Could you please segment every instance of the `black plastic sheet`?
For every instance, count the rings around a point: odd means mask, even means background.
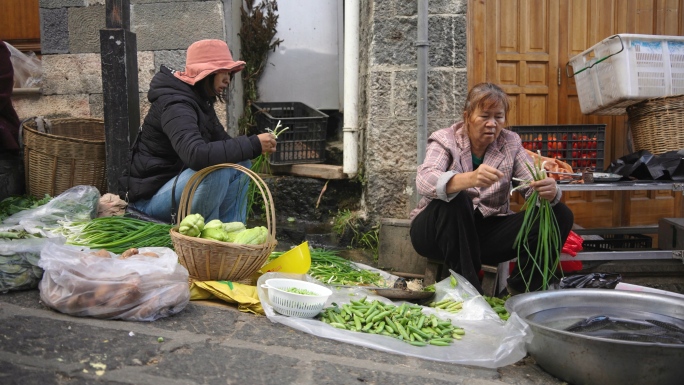
[[[621,274],[609,273],[592,273],[590,274],[583,274],[573,275],[562,278],[559,285],[560,289],[581,288],[599,288],[614,289],[617,284],[622,280]]]
[[[684,149],[677,151],[670,151],[659,155],[655,155],[646,150],[642,150],[634,153],[629,154],[614,161],[610,165],[605,171],[611,173],[618,174],[633,180],[661,180],[684,181]]]

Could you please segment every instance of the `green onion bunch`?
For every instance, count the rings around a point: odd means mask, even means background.
[[[67,244],[88,247],[94,249],[105,249],[115,254],[119,254],[131,248],[150,247],[166,247],[173,248],[170,233],[171,225],[150,222],[128,217],[116,216],[96,218],[90,221],[65,223],[62,232],[67,238]]]
[[[530,290],[533,275],[537,272],[542,276],[542,290],[546,290],[553,279],[560,262],[561,238],[559,227],[550,202],[545,199],[540,199],[537,191],[533,191],[531,195],[527,198],[521,209],[525,211],[523,222],[513,246],[517,249],[518,259],[517,264],[526,287],[526,291]],[[540,156],[536,160],[533,166],[526,164],[535,181],[546,179],[546,173]],[[535,250],[533,254],[529,242],[529,236],[534,226],[538,222],[539,232]],[[520,257],[523,251],[529,255],[526,265],[531,263],[533,268],[528,270],[528,276],[525,275],[524,270]],[[518,188],[528,185],[532,181],[520,181],[523,183]]]

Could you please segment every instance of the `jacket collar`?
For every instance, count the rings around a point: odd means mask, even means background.
[[[461,149],[460,158],[461,164],[469,165],[469,169],[473,170],[471,144],[465,126],[464,122],[460,122],[453,126],[454,130],[454,134],[457,146]],[[504,149],[506,142],[504,138],[506,133],[502,130],[502,132],[494,142],[487,147],[485,154],[483,163],[493,167],[496,169],[505,158],[504,153]]]

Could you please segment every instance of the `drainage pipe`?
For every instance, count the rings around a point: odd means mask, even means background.
[[[417,65],[417,165],[422,164],[425,157],[427,141],[427,105],[428,107],[427,92],[428,68],[429,64],[428,59],[428,50],[429,46],[428,37],[428,0],[418,0],[417,5],[418,22],[417,39],[416,43],[418,60]]]
[[[347,174],[351,178],[357,175],[358,169],[358,102],[359,47],[359,15],[360,11],[359,0],[344,0],[344,85],[343,124],[343,172]]]

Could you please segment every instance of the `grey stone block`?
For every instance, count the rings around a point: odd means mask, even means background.
[[[370,94],[368,102],[370,115],[379,118],[387,118],[391,117],[392,78],[392,72],[388,71],[372,71],[370,74],[369,92]]]
[[[428,14],[439,14],[446,15],[461,14],[465,15],[467,10],[467,0],[430,0],[428,4]],[[417,16],[417,0],[398,0],[396,4],[396,15],[401,16]]]
[[[88,95],[84,94],[76,95],[47,95],[13,99],[13,103],[18,114],[21,119],[37,116],[42,116],[54,118],[61,117],[86,117],[90,115],[90,111]]]
[[[155,71],[159,71],[161,66],[164,65],[172,69],[177,70],[183,70],[185,67],[186,54],[186,50],[165,50],[154,52],[154,63]]]
[[[373,15],[376,20],[385,19],[393,18],[396,14],[395,8],[399,7],[395,4],[395,0],[376,0],[372,2],[373,11]],[[404,0],[398,0],[399,4],[403,4]]]
[[[466,50],[466,21],[465,17],[461,15],[455,16],[431,16],[429,19],[429,58],[431,67],[455,67],[464,68],[466,64],[467,51]]]
[[[133,22],[132,31],[137,35],[138,50],[144,51],[149,50],[155,51],[162,50],[186,49],[189,45],[198,40],[214,38],[219,39],[225,39],[224,30],[223,11],[220,3],[213,1],[205,1],[201,2],[179,2],[144,4],[137,4],[132,7],[131,15]]]
[[[404,172],[392,172],[392,176],[386,171],[367,170],[366,174],[368,178],[367,187],[366,204],[369,211],[374,213],[379,217],[402,218],[407,218],[408,214],[409,200],[412,196],[406,192],[406,182],[408,173]]]
[[[417,56],[416,49],[414,44],[417,38],[416,19],[406,19],[396,18],[385,20],[376,20],[373,22],[374,26],[371,59],[371,65],[406,65],[415,66]]]
[[[88,7],[70,8],[68,15],[69,39],[69,48],[71,53],[100,53],[100,30],[106,29],[106,13],[105,6],[101,5],[94,5]]]
[[[68,13],[67,8],[58,8],[54,9],[40,8],[41,32],[41,52],[44,54],[69,53],[69,48]]]
[[[101,66],[101,59],[99,54],[91,53],[90,54],[62,55],[44,55],[42,59],[43,63],[44,81],[43,93],[46,95],[61,94],[81,94],[102,93]]]
[[[87,5],[88,0],[40,0],[39,3],[40,8],[52,8],[73,7],[82,7]]]
[[[415,172],[417,153],[416,140],[416,119],[398,119],[394,118],[386,119],[379,119],[371,117],[369,121],[367,129],[366,154],[366,167],[370,170],[375,170],[394,175],[396,171],[411,171]],[[402,186],[397,192],[403,190]]]
[[[138,88],[140,92],[147,92],[152,78],[156,72],[154,62],[154,53],[149,51],[143,52],[137,52],[138,78]]]
[[[103,94],[99,93],[100,94],[90,94],[88,97],[90,109],[90,113],[91,117],[98,118],[104,118],[103,98]]]
[[[417,117],[417,89],[416,70],[395,71],[392,94],[392,98],[394,102],[392,112],[397,118],[413,118]]]
[[[455,106],[454,89],[454,73],[449,70],[433,70],[428,72],[428,88],[427,92],[428,100],[428,112],[429,116],[449,116],[457,107]]]

